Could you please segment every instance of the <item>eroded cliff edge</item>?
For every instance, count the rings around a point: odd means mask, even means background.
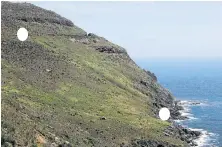
[[[2,130],[2,146],[35,146],[39,144],[46,146],[136,146],[162,147],[191,146],[193,139],[200,135],[198,132],[194,132],[177,125],[172,122],[173,119],[182,119],[179,110],[182,109],[176,102],[171,93],[158,84],[156,76],[150,72],[144,70],[137,66],[133,60],[129,57],[125,49],[112,43],[107,40],[92,33],[88,33],[76,26],[69,20],[51,11],[46,10],[28,3],[18,3],[2,2],[1,38],[2,56]],[[161,121],[158,117],[158,112],[161,107],[166,107],[170,109],[172,117],[168,122]],[[21,27],[25,27],[29,32],[29,38],[24,42],[20,42],[16,36],[17,30]]]

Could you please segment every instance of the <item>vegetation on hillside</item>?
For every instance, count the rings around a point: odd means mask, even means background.
[[[156,118],[157,110],[162,106],[172,106],[174,101],[172,95],[158,84],[155,78],[139,67],[131,60],[124,49],[112,43],[101,37],[92,34],[88,34],[84,31],[76,26],[70,21],[54,13],[27,3],[16,3],[2,2],[2,61],[2,88],[2,123],[2,146],[80,146],[84,147],[91,146],[144,146],[149,143],[153,146],[163,144],[167,146],[185,146],[186,143],[175,137],[163,135],[164,130],[172,124]],[[17,29],[24,26],[29,32],[29,37],[25,42],[20,42],[16,37]],[[141,142],[141,140],[147,140],[147,142]]]

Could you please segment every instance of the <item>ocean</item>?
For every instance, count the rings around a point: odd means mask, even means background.
[[[204,134],[196,141],[200,147],[222,147],[222,59],[170,59],[151,59],[149,60],[138,61],[139,66],[154,73],[158,77],[158,82],[170,91],[175,96],[177,100],[181,100],[185,108],[182,114],[188,116],[190,119],[183,121],[178,121],[181,125],[200,131]],[[193,101],[198,103],[196,105],[192,105]]]

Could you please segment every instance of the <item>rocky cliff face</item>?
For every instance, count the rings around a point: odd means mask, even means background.
[[[76,26],[70,21],[51,11],[45,10],[28,3],[18,3],[2,2],[2,28],[1,40],[2,52],[2,130],[2,146],[84,146],[134,146],[165,147],[188,146],[198,134],[186,129],[179,127],[172,123],[172,119],[176,119],[181,118],[179,111],[182,108],[178,106],[170,92],[157,83],[157,79],[155,75],[138,67],[123,48],[110,42],[104,38],[91,33],[88,34],[83,30]],[[158,112],[161,107],[168,107],[172,114],[171,120],[167,122],[161,121],[158,117]],[[29,37],[25,42],[20,42],[16,36],[17,30],[21,27],[25,27],[29,32]]]

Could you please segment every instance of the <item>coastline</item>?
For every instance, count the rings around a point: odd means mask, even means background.
[[[175,122],[183,127],[187,128],[192,131],[196,131],[201,133],[200,134],[196,139],[193,139],[194,144],[198,147],[200,147],[213,146],[209,144],[209,142],[212,136],[216,134],[209,132],[206,130],[202,129],[192,128],[188,126],[184,126],[183,123],[185,121],[190,121],[198,119],[199,118],[194,117],[192,113],[191,112],[191,107],[197,106],[206,105],[205,103],[199,101],[191,100],[178,100],[176,101],[178,105],[178,106],[182,107],[182,108],[179,112],[184,119],[173,120],[175,121]],[[214,147],[216,147],[215,145]]]

